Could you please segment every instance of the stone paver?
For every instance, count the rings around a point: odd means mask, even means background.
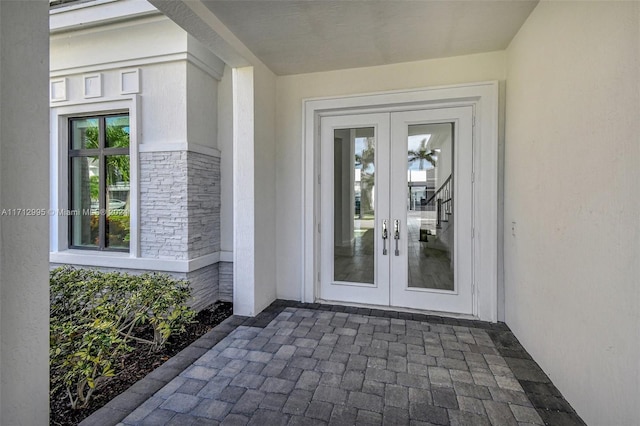
[[[226,323],[226,335],[176,376],[122,420],[122,425],[173,424],[312,425],[317,424],[346,425],[494,425],[543,424],[557,418],[570,425],[583,424],[550,381],[503,324],[493,324],[420,315],[340,306],[306,305],[278,301],[258,317]]]

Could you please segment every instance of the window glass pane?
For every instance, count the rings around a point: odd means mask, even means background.
[[[105,246],[111,248],[129,248],[130,234],[130,215],[129,211],[130,195],[130,159],[128,155],[106,156],[106,191],[107,203],[106,238]]]
[[[408,265],[409,287],[454,291],[454,259],[452,255],[454,247],[453,206],[454,198],[452,181],[453,173],[453,123],[448,123],[435,124],[410,125],[408,129],[407,171],[408,197],[407,203],[408,249]]]
[[[71,169],[70,177],[71,199],[71,209],[80,213],[76,216],[72,216],[70,233],[71,246],[104,249],[128,250],[130,238],[129,192],[130,186],[130,164],[128,155],[108,155],[109,153],[118,154],[128,151],[130,141],[129,114],[114,115],[88,118],[75,118],[70,120],[70,149],[73,156],[69,158]],[[86,156],[89,149],[99,150],[100,154],[95,156]]]
[[[374,284],[375,258],[374,254],[375,194],[375,139],[374,128],[335,129],[334,136],[334,281],[341,281]]]
[[[71,244],[74,246],[97,247],[99,244],[99,168],[98,157],[75,157],[71,159],[71,209],[78,212],[77,215],[71,216],[71,233],[72,239]]]
[[[120,148],[129,147],[129,134],[130,130],[129,125],[129,119],[128,115],[124,115],[120,116],[111,116],[105,118],[106,132],[106,147]]]
[[[89,119],[75,119],[71,120],[71,149],[97,149],[99,146],[99,140],[98,136],[99,132],[98,118],[91,118]]]

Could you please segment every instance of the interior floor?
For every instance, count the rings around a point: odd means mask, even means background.
[[[409,211],[408,216],[408,234],[409,268],[408,272],[409,282],[409,287],[424,288],[454,291],[454,283],[453,264],[451,260],[450,250],[440,237],[447,228],[447,223],[439,230],[436,226],[436,213],[432,211]]]
[[[445,243],[439,239],[442,230],[436,228],[435,212],[423,211],[411,211],[408,215],[408,249],[409,253],[408,268],[408,286],[415,288],[424,288],[454,291],[454,276],[450,253]],[[348,246],[334,246],[334,281],[341,281],[374,284],[374,255],[375,251],[374,240],[375,233],[373,220],[355,220],[355,228],[353,242]],[[390,255],[393,251],[394,239],[388,239],[388,248]]]

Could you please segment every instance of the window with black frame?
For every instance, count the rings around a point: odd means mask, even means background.
[[[120,251],[128,251],[130,242],[130,159],[129,152],[130,138],[129,115],[125,113],[119,114],[73,118],[69,119],[69,190],[70,210],[74,212],[70,217],[69,248]]]

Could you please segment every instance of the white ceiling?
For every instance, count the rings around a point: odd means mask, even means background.
[[[492,51],[505,49],[535,6],[538,0],[474,0],[470,1],[434,0],[356,0],[352,1],[322,0],[295,1],[291,0],[203,0],[204,4],[259,58],[276,74],[283,75],[370,66]]]

